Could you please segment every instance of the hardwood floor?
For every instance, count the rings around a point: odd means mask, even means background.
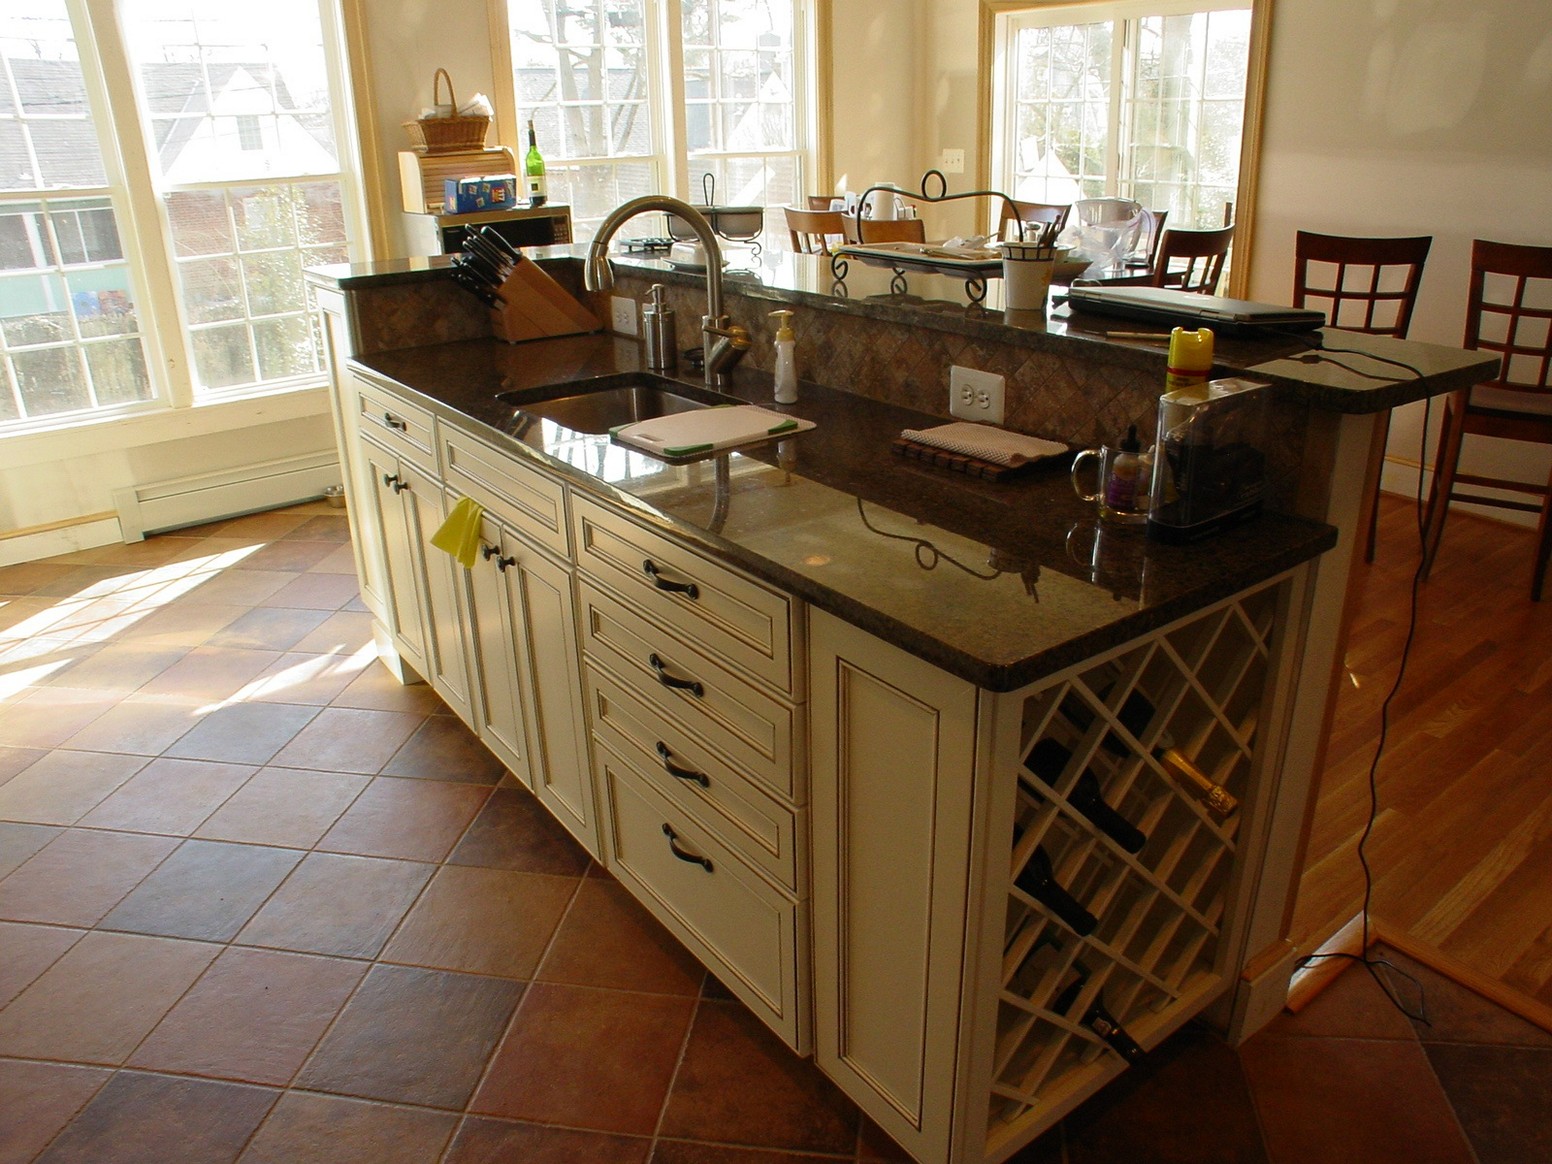
[[[1533,531],[1452,512],[1431,578],[1420,586],[1417,629],[1404,682],[1392,705],[1388,738],[1377,776],[1379,814],[1366,851],[1374,876],[1372,915],[1377,927],[1448,968],[1501,985],[1514,1009],[1552,1029],[1552,602],[1529,601]],[[1388,495],[1382,499],[1378,548],[1374,565],[1363,567],[1327,761],[1293,927],[1294,935],[1328,935],[1355,913],[1363,882],[1355,848],[1369,810],[1368,772],[1378,735],[1381,704],[1393,683],[1407,628],[1409,594],[1419,555],[1414,506]]]

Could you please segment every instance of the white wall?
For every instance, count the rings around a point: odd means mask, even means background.
[[[1290,293],[1294,232],[1300,228],[1358,235],[1431,234],[1435,239],[1423,280],[1411,338],[1457,346],[1461,344],[1471,241],[1475,238],[1552,245],[1552,25],[1545,0],[1483,0],[1467,6],[1448,0],[1282,0],[1274,10],[1267,112],[1251,284],[1254,297],[1285,302]],[[1393,419],[1386,486],[1400,492],[1414,492],[1423,408],[1400,410]],[[1471,439],[1462,468],[1505,468],[1527,479],[1547,479],[1549,456],[1516,443]]]

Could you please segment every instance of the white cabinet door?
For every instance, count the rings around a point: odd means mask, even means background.
[[[483,520],[480,557],[469,574],[469,608],[473,672],[481,697],[478,731],[483,741],[524,784],[533,787],[528,738],[530,729],[526,698],[520,679],[528,669],[518,661],[521,645],[517,640],[509,605],[511,599],[508,572],[515,568],[515,559],[503,547],[503,527],[488,517]]]
[[[417,582],[419,542],[412,536],[402,495],[408,486],[396,456],[363,439],[358,444],[365,496],[370,511],[363,522],[382,550],[384,609],[397,653],[421,678],[427,674],[425,635],[420,611],[421,589]]]
[[[977,696],[974,687],[821,611],[811,615],[811,785],[816,1061],[863,1109],[919,1160],[947,1160],[951,1135],[968,887],[968,858],[974,785]]]
[[[598,826],[584,724],[570,571],[509,528],[487,515],[483,524],[481,555],[470,575],[470,629],[483,708],[480,735],[592,854],[598,852]]]
[[[445,519],[446,509],[440,482],[401,458],[398,469],[407,486],[401,493],[416,552],[417,582],[423,594],[422,610],[425,626],[426,676],[440,696],[467,725],[475,722],[465,647],[463,619],[458,592],[462,567],[447,553],[431,545],[430,540]]]
[[[595,857],[599,852],[599,831],[582,704],[582,689],[571,572],[510,534],[503,542],[518,562],[508,573],[509,612],[514,628],[513,640],[524,644],[522,684],[531,697],[533,790],[539,798]]]

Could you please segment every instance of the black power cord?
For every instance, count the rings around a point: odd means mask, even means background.
[[[1416,494],[1414,499],[1419,541],[1419,561],[1411,579],[1407,628],[1396,676],[1381,705],[1379,734],[1367,773],[1369,811],[1355,851],[1363,872],[1364,888],[1361,910],[1362,939],[1359,953],[1331,952],[1306,955],[1296,964],[1302,969],[1321,959],[1335,958],[1362,964],[1393,1005],[1407,1018],[1431,1027],[1426,1012],[1426,991],[1416,978],[1387,959],[1368,956],[1371,936],[1370,918],[1373,892],[1373,875],[1366,850],[1378,816],[1377,772],[1389,732],[1391,707],[1402,686],[1417,629],[1419,594],[1426,558],[1426,529],[1423,491],[1427,459],[1427,436],[1432,400],[1426,397],[1420,444]],[[1328,352],[1360,356],[1404,369],[1421,381],[1425,373],[1406,363],[1354,349],[1321,347],[1318,338],[1312,345],[1314,360],[1333,363],[1352,373],[1370,378],[1394,380],[1358,370],[1343,361],[1329,359]],[[1411,1008],[1400,998],[1394,984],[1379,972],[1382,967],[1410,983],[1416,989],[1417,1005]]]

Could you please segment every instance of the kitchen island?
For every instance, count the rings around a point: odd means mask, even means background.
[[[782,442],[678,466],[522,411],[499,395],[547,384],[613,383],[637,369],[636,343],[602,334],[509,346],[490,339],[486,313],[432,261],[313,273],[336,363],[338,422],[362,586],[385,659],[406,678],[425,677],[577,837],[799,1053],[806,1053],[921,1161],[1001,1160],[1127,1066],[1132,1038],[1145,1050],[1204,1011],[1234,1039],[1254,1031],[1280,1004],[1293,956],[1282,936],[1344,587],[1352,534],[1332,528],[1358,510],[1373,414],[1394,404],[1470,384],[1484,369],[1477,356],[1417,344],[1385,349],[1423,374],[1390,381],[1305,362],[1299,345],[1220,347],[1220,368],[1273,384],[1272,513],[1205,543],[1173,548],[1097,526],[1056,463],[1012,482],[984,483],[893,456],[891,438],[946,413],[947,363],[1009,369],[1009,426],[1083,445],[1151,421],[1164,361],[1158,346],[1113,343],[1082,323],[1021,319],[952,299],[954,280],[890,289],[889,272],[849,271],[842,295],[827,264],[798,256],[784,274],[727,283],[728,310],[758,338],[732,389],[739,399],[768,402],[768,310],[797,306],[804,392],[787,410],[818,427]],[[484,506],[480,560],[467,572],[425,543],[459,497]],[[697,280],[650,260],[619,261],[622,292],[664,282],[682,320],[696,318]],[[554,255],[552,272],[576,286],[574,257]]]

